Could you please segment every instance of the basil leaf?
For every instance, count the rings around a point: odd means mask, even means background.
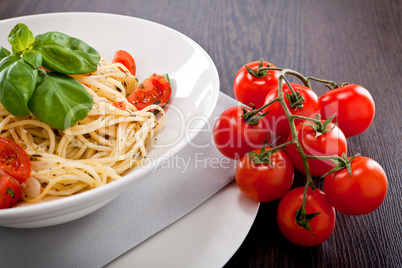
[[[41,71],[38,76],[36,88],[28,104],[29,108],[36,118],[59,130],[64,130],[75,125],[77,121],[84,119],[93,105],[93,98],[77,80],[68,76],[61,74]]]
[[[4,58],[0,61],[0,71],[1,71],[22,58],[20,56],[19,54],[12,54]]]
[[[170,81],[170,78],[168,74],[166,73],[167,74],[163,74],[163,76],[167,81],[170,85],[171,82]]]
[[[22,55],[21,57],[33,67],[33,68],[38,69],[42,64],[42,56],[39,52],[35,51],[25,51]]]
[[[47,32],[49,33],[42,34],[35,37],[35,41],[33,49],[42,54],[43,58],[43,67],[44,67],[53,71],[65,74],[84,74],[96,71],[100,58],[99,53],[93,48],[84,42],[76,38],[57,32]]]
[[[28,106],[28,102],[32,95],[35,89],[38,70],[33,69],[31,65],[27,63],[22,59],[12,62],[15,58],[15,55],[11,55],[0,62],[5,66],[0,73],[0,101],[6,109],[7,111],[16,116],[26,116],[30,114]]]
[[[32,33],[26,25],[21,23],[18,23],[9,34],[8,39],[9,42],[15,50],[16,51],[20,52],[20,53],[31,47],[35,40],[35,39]]]
[[[10,51],[9,51],[3,47],[0,47],[0,61],[4,58],[10,55],[11,55]]]

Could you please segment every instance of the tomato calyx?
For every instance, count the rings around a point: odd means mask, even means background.
[[[331,127],[333,128],[328,129],[328,127],[332,122],[335,116],[335,114],[322,123],[320,120],[320,116],[321,115],[317,114],[313,123],[314,124],[301,123],[302,125],[306,125],[312,127],[316,134],[315,138],[316,138],[324,134],[325,133],[332,131],[335,127],[336,126],[335,124]]]
[[[333,159],[330,159],[336,166],[331,170],[322,176],[321,177],[321,178],[325,178],[325,176],[329,175],[335,172],[346,168],[349,174],[350,179],[352,175],[352,173],[351,164],[355,158],[356,156],[360,156],[360,154],[356,154],[349,158],[347,156],[344,152],[342,155],[342,157],[337,157]]]
[[[257,109],[255,105],[251,104],[253,107],[249,112],[246,107],[244,107],[242,108],[243,112],[242,118],[247,124],[254,125],[258,125],[259,121],[260,120],[266,116],[271,110],[268,110],[267,112],[260,114],[261,110],[262,111],[270,105],[274,103],[275,102],[279,101],[279,99],[278,97],[268,103]]]
[[[305,206],[305,204],[302,204],[300,208],[295,212],[296,222],[298,225],[306,229],[307,230],[311,230],[310,221],[314,219],[313,218],[321,213],[322,212],[318,212],[307,214]]]
[[[273,75],[273,73],[270,73],[270,64],[266,64],[268,65],[265,67],[263,65],[263,60],[261,57],[260,63],[257,69],[258,70],[254,70],[249,67],[246,64],[245,67],[248,71],[248,73],[252,76],[257,78],[261,78],[265,77],[269,75]]]
[[[266,150],[266,146],[267,142],[269,139],[270,135],[268,135],[264,143],[259,152],[259,153],[254,152],[256,151],[251,151],[248,153],[250,161],[254,162],[256,164],[268,164],[273,167],[275,168],[275,167],[271,161],[270,159],[272,155],[276,153],[277,152],[283,150],[280,148],[275,148],[268,150]]]
[[[303,103],[305,100],[306,99],[302,96],[300,96],[300,92],[299,91],[295,91],[291,90],[292,92],[292,94],[287,93],[286,96],[287,99],[289,100],[291,108],[303,108]]]
[[[329,90],[333,90],[339,88],[340,88],[349,84],[351,83],[348,82],[343,82],[345,83],[341,83],[333,85],[334,84],[329,85],[327,84],[326,86]]]
[[[249,112],[244,106],[242,109],[243,113],[242,118],[247,124],[254,125],[252,126],[258,125],[259,121],[260,120],[266,116],[270,111],[260,114],[261,110],[266,106],[259,108],[261,109],[256,109],[256,107],[254,105],[253,107]]]
[[[308,214],[306,211],[306,204],[308,196],[307,190],[310,188],[315,192],[316,188],[312,180],[311,182],[307,182],[304,190],[303,199],[302,203],[299,209],[297,209],[295,213],[296,223],[307,230],[311,230],[310,221],[314,219],[314,217],[320,214],[322,212],[317,212]]]

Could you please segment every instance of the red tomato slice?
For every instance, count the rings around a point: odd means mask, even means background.
[[[20,182],[23,182],[29,178],[31,173],[31,164],[30,159],[28,155],[23,148],[21,148],[18,144],[11,140],[4,138],[0,138],[0,170],[2,170]]]
[[[163,76],[162,76],[155,73],[149,77],[140,84],[136,90],[129,95],[127,99],[131,103],[139,110],[141,110],[148,106],[153,104],[157,104],[162,107],[166,105],[170,98],[171,94],[171,86],[168,80]]]
[[[127,110],[126,109],[126,103],[123,101],[119,101],[121,102],[114,102],[112,105],[117,108],[123,111]]]
[[[9,208],[16,204],[22,197],[22,193],[18,183],[17,181],[6,173],[0,170],[0,209]]]
[[[134,60],[132,56],[127,52],[123,50],[117,50],[115,54],[113,59],[113,63],[120,63],[124,65],[130,72],[133,75],[137,74],[136,73],[136,65]]]

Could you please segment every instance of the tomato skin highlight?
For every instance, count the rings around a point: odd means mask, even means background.
[[[281,198],[289,191],[293,183],[294,175],[294,170],[291,162],[288,156],[282,151],[278,151],[269,158],[273,165],[268,164],[257,164],[251,161],[249,154],[245,154],[238,163],[237,166],[235,176],[237,185],[243,194],[248,198],[254,201],[263,203],[273,201]],[[253,152],[259,153],[260,149],[257,149]]]
[[[154,73],[140,84],[137,89],[130,94],[126,99],[132,104],[139,110],[141,110],[152,104],[157,104],[162,107],[164,107],[170,99],[172,91],[171,86],[168,80],[163,76]]]
[[[296,128],[297,136],[304,151],[307,155],[318,156],[330,156],[337,155],[341,157],[343,153],[347,154],[347,143],[346,138],[340,129],[332,123],[328,125],[327,129],[333,128],[332,130],[321,135],[316,138],[316,133],[312,127],[302,124],[312,124],[308,121],[304,121],[297,125]],[[312,176],[321,176],[328,172],[335,167],[334,163],[327,159],[308,159],[307,161],[309,165],[310,172]],[[305,173],[305,171],[302,159],[294,144],[287,146],[288,154],[295,168],[297,168],[300,172]],[[288,136],[288,142],[292,139],[291,135]],[[325,120],[321,120],[322,124]]]
[[[320,114],[320,108],[319,99],[315,92],[311,89],[302,85],[291,83],[292,88],[305,98],[305,100],[303,103],[303,108],[292,108],[289,101],[286,97],[286,94],[291,92],[287,84],[284,84],[282,88],[285,102],[290,111],[293,115],[297,115],[310,117],[314,118],[316,114]],[[290,133],[290,128],[288,120],[284,111],[280,103],[279,102],[275,102],[263,110],[264,113],[270,111],[266,118],[269,123],[269,126],[275,134],[278,140],[278,144],[282,143],[286,140]],[[269,92],[266,97],[264,101],[264,105],[267,104],[273,100],[278,97],[278,89],[276,86],[276,89]],[[294,121],[296,125],[303,120],[298,119]]]
[[[328,119],[335,113],[334,122],[336,122],[347,138],[360,134],[370,127],[375,114],[375,103],[369,91],[363,87],[355,84],[350,84],[327,92],[320,97],[321,115],[323,119]]]
[[[281,200],[279,203],[277,213],[277,220],[278,226],[282,234],[291,242],[297,245],[308,247],[318,245],[322,243],[329,238],[333,231],[335,226],[336,217],[335,210],[331,205],[322,191],[318,189],[312,190],[310,187],[307,192],[306,213],[309,214],[317,212],[322,212],[317,215],[309,222],[310,224],[311,230],[307,230],[297,224],[295,215],[297,210],[300,208],[303,199],[304,187],[297,187],[288,192]]]
[[[251,103],[255,105],[257,109],[258,108],[262,107],[264,102],[265,96],[273,89],[277,88],[278,84],[278,80],[280,73],[279,71],[269,71],[270,74],[264,77],[255,77],[250,74],[245,66],[240,68],[235,77],[233,87],[235,98],[239,101],[245,105],[250,106]],[[260,64],[260,61],[255,61],[247,64],[248,67],[254,70],[257,70]],[[277,67],[266,61],[263,61],[263,66],[265,67],[269,64],[273,68]]]
[[[24,149],[20,147],[17,143],[9,139],[0,137],[0,170],[2,170],[21,183],[28,179],[31,173],[31,164],[29,155],[25,151]]]
[[[18,181],[13,178],[6,173],[4,171],[0,170],[0,209],[1,209],[9,208],[15,205],[22,197],[22,192],[19,186],[19,185]]]
[[[137,74],[136,73],[136,66],[135,61],[131,55],[131,54],[126,51],[122,50],[118,50],[115,54],[112,62],[115,63],[120,63],[124,65],[130,72],[133,75]]]
[[[349,215],[361,215],[369,213],[377,209],[385,199],[388,187],[388,182],[386,174],[382,167],[374,160],[370,158],[357,155],[351,164],[352,173],[351,177],[346,169],[340,170],[326,176],[324,179],[323,189],[326,194],[327,198],[334,208],[340,212]]]
[[[242,119],[243,113],[242,106],[236,106],[227,109],[219,116],[214,125],[213,132],[213,138],[216,148],[225,156],[229,158],[238,160],[251,150],[260,148],[264,143],[270,133],[266,122],[264,119],[259,120],[258,124],[254,126],[247,123]],[[252,109],[248,107],[244,107],[249,111]]]

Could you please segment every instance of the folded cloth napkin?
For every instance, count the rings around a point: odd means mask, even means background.
[[[217,117],[227,108],[238,104],[235,100],[224,94],[220,93],[217,105],[205,127],[205,131],[201,131],[193,140],[193,145],[188,145],[178,153],[162,161],[159,168],[145,179],[134,186],[97,211],[77,220],[63,224],[49,227],[30,229],[21,229],[0,227],[0,267],[101,267],[105,265],[179,219],[197,207],[234,179],[235,162],[222,156],[213,144],[212,135],[212,127]]]

